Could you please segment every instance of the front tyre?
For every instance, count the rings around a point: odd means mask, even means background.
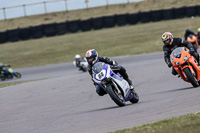
[[[106,87],[108,88],[106,89],[108,94],[109,94],[111,98],[117,105],[121,107],[126,105],[125,102],[124,98],[120,90],[119,92],[118,89],[113,86],[110,85]]]
[[[19,72],[15,72],[14,75],[16,78],[21,78],[21,74]]]
[[[194,87],[198,87],[199,85],[198,81],[196,79],[192,74],[189,68],[187,67],[185,68],[183,69],[185,70],[183,70],[185,74],[186,75],[188,80],[190,81],[193,86]]]

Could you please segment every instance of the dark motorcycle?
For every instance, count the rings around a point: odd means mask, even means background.
[[[1,71],[0,79],[3,81],[7,79],[13,79],[14,77],[19,78],[21,78],[21,74],[18,72],[16,72],[10,67],[8,68],[3,69],[2,73]]]

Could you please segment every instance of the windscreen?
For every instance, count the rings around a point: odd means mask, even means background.
[[[93,72],[97,74],[97,73],[101,72],[103,68],[105,63],[101,62],[97,62],[92,68]]]
[[[172,55],[173,56],[176,58],[180,58],[181,56],[181,52],[182,54],[183,48],[182,47],[178,47],[180,48],[175,48],[177,49],[173,50]]]

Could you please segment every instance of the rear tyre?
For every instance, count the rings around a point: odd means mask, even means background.
[[[189,68],[187,67],[185,68],[183,69],[185,70],[183,70],[186,75],[188,80],[190,81],[193,86],[194,87],[198,87],[199,85],[198,81],[196,79],[192,74]]]
[[[113,86],[108,86],[106,90],[107,90],[107,92],[110,96],[113,101],[119,106],[121,107],[126,105],[125,102],[124,98],[121,92],[119,93],[117,89]]]
[[[132,103],[137,103],[139,101],[139,97],[137,93],[133,90],[131,93],[132,93],[133,97],[130,101]]]

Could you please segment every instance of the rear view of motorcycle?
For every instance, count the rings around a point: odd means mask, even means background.
[[[13,79],[14,77],[19,78],[21,78],[21,74],[18,72],[16,72],[10,67],[8,68],[3,69],[2,73],[1,71],[0,79],[3,81],[7,79]]]
[[[136,93],[134,89],[130,89],[130,87],[127,81],[123,79],[123,78],[118,72],[117,74],[113,72],[109,65],[102,62],[98,62],[92,67],[93,75],[93,81],[100,86],[108,93],[111,98],[117,105],[121,107],[126,105],[126,102],[129,101],[132,103],[136,103],[139,101],[139,97],[137,93]]]

